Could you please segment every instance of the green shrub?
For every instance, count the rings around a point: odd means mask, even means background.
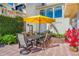
[[[16,43],[16,36],[12,35],[5,35],[1,37],[0,38],[0,43],[6,44],[10,45],[8,44],[12,44]]]
[[[1,35],[10,34],[14,34],[19,33],[23,31],[23,19],[20,17],[13,18],[5,16],[1,16],[0,14],[0,33]]]
[[[3,44],[2,37],[0,34],[0,44]]]
[[[51,33],[51,36],[59,38],[63,38],[64,36],[64,34],[61,34]]]

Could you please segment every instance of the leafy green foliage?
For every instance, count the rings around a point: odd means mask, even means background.
[[[64,34],[59,34],[51,33],[51,36],[59,38],[63,38],[64,36]]]
[[[3,44],[2,37],[0,34],[0,44]]]
[[[12,35],[3,35],[5,36],[0,36],[0,43],[5,44],[12,44],[16,43],[16,36]]]
[[[23,28],[23,19],[20,17],[13,18],[5,16],[0,15],[0,33],[1,35],[8,34],[15,34],[21,32],[22,32]]]

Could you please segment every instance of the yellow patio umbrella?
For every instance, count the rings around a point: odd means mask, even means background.
[[[36,16],[34,16],[26,18],[24,18],[24,22],[27,22],[37,24],[43,24],[55,22],[55,19],[44,16],[40,15]]]
[[[43,24],[55,22],[55,19],[44,16],[40,15],[36,15],[38,16],[27,17],[29,18],[23,18],[24,20],[24,22],[32,23],[36,24]],[[40,29],[40,25],[39,26],[39,31]]]

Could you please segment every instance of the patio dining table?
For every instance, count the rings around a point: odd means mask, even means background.
[[[40,39],[46,37],[43,35],[34,35],[26,37],[29,39],[27,40],[35,40]]]
[[[42,38],[44,38],[46,36],[41,34],[32,35],[28,35],[26,36],[26,32],[23,32],[21,33],[25,35],[28,40],[36,40]]]

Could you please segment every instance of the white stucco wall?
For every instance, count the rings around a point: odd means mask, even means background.
[[[58,18],[56,19],[56,22],[52,23],[55,26],[55,28],[52,26],[52,28],[50,29],[51,32],[56,33],[58,32],[59,34],[64,34],[66,30],[67,31],[67,30],[70,27],[70,24],[69,24],[69,18]],[[57,29],[57,32],[56,32],[56,29]],[[55,29],[55,28],[57,28]],[[48,28],[48,27],[47,28]]]
[[[39,14],[38,13],[36,9],[36,5],[34,4],[27,3],[26,6],[26,10],[28,18],[30,16],[32,16]]]

